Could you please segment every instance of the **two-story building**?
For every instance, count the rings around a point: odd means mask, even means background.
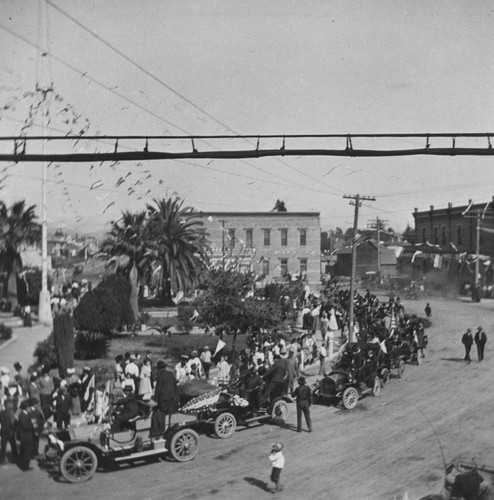
[[[320,255],[321,233],[319,212],[201,212],[204,228],[212,245],[212,265],[237,268],[250,271],[257,275],[262,275],[267,282],[292,276],[299,276],[311,286],[315,287],[320,285]]]

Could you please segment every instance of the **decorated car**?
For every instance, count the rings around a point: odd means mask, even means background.
[[[110,422],[103,422],[54,431],[48,435],[48,443],[45,453],[46,461],[58,463],[60,472],[64,479],[72,483],[78,483],[90,480],[99,467],[105,468],[112,467],[125,462],[134,462],[154,457],[169,455],[178,462],[185,462],[194,459],[199,450],[199,441],[198,434],[192,427],[196,420],[180,414],[172,415],[169,425],[161,435],[151,438],[150,434],[152,413],[151,405],[140,402],[141,414],[129,421],[126,429],[119,432],[112,432]]]

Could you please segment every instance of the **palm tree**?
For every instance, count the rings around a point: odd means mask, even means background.
[[[148,235],[151,257],[161,268],[161,282],[164,299],[169,300],[173,294],[179,291],[188,292],[198,284],[201,273],[205,269],[208,259],[209,244],[199,216],[191,207],[183,207],[183,202],[179,198],[164,200],[154,200],[155,206],[147,205],[149,215],[148,228]]]
[[[15,293],[16,288],[14,279],[17,273],[22,270],[21,245],[26,243],[31,244],[40,240],[40,225],[36,222],[35,205],[27,206],[24,200],[15,202],[9,209],[4,202],[0,201],[0,271],[4,297],[8,298],[11,290]]]
[[[146,224],[147,222],[147,211],[133,213],[129,211],[124,211],[120,219],[112,222],[112,228],[107,234],[99,249],[111,256],[107,267],[116,271],[121,270],[129,280],[131,287],[130,303],[134,316],[134,320],[137,320],[139,312],[138,307],[138,289],[148,276],[150,268],[150,262],[147,257],[148,245]]]

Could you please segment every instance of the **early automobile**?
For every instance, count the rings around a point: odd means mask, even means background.
[[[169,455],[178,462],[184,462],[194,459],[199,449],[199,440],[197,432],[192,428],[195,420],[179,414],[173,414],[170,423],[162,435],[155,438],[150,438],[151,420],[151,408],[147,405],[140,405],[143,409],[142,414],[128,422],[128,428],[120,432],[112,432],[108,423],[90,424],[59,430],[49,434],[47,447],[45,453],[47,461],[56,461],[59,465],[61,476],[71,483],[79,483],[89,480],[99,467],[113,467],[121,463],[141,461],[153,457]]]
[[[378,372],[378,366],[377,359],[372,350],[362,350],[358,344],[350,344],[340,360],[336,365],[334,370],[326,375],[315,383],[312,388],[314,401],[319,400],[322,398],[340,399],[344,408],[349,409],[355,408],[360,398],[365,395],[370,394],[377,396],[380,394],[382,385]]]
[[[282,395],[273,395],[265,405],[259,406],[257,397],[244,398],[235,393],[233,387],[222,389],[212,386],[210,390],[202,393],[186,403],[179,410],[183,413],[196,415],[198,425],[205,426],[212,426],[215,435],[222,439],[231,437],[239,424],[247,427],[255,423],[273,422],[278,425],[284,424],[288,416],[288,405]]]

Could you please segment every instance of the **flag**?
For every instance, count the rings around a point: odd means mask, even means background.
[[[387,354],[387,350],[384,339],[380,344],[379,344],[382,351],[386,354]]]
[[[215,351],[213,355],[213,357],[216,356],[217,353],[223,349],[226,344],[225,342],[220,339],[219,338]]]
[[[88,403],[87,406],[87,411],[91,410],[94,403],[95,380],[95,375],[93,374],[87,386],[83,397],[84,401]]]

